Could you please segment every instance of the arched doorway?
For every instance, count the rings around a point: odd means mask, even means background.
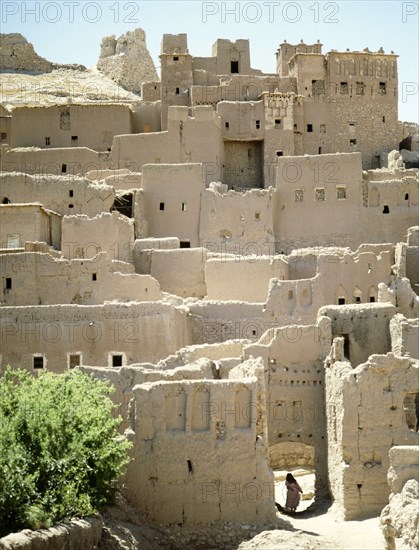
[[[315,450],[314,446],[305,444],[300,442],[285,441],[273,445],[269,447],[269,453],[270,465],[274,473],[275,495],[275,501],[283,507],[285,507],[287,492],[285,485],[286,474],[289,472],[295,477],[303,491],[297,511],[300,512],[305,510],[314,502],[316,477],[315,466]]]

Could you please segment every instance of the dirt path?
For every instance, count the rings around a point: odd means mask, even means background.
[[[378,517],[360,521],[337,521],[328,510],[328,504],[318,506],[317,510],[297,512],[294,516],[278,512],[277,517],[288,522],[294,531],[278,530],[266,531],[239,545],[238,550],[349,550],[385,550],[385,544],[380,530]],[[396,539],[396,550],[408,550],[401,540]]]

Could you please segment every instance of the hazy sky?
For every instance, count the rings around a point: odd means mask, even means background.
[[[187,33],[190,54],[198,56],[211,56],[211,46],[217,38],[250,39],[251,65],[266,72],[275,72],[275,51],[284,39],[293,44],[303,39],[307,43],[322,41],[324,53],[331,50],[362,50],[366,47],[375,52],[382,46],[385,52],[393,51],[400,56],[398,60],[399,82],[399,120],[419,122],[419,68],[419,0],[395,1],[391,0],[363,1],[342,0],[332,1],[233,1],[222,2],[133,0],[100,0],[23,1],[1,0],[1,33],[20,32],[33,44],[38,54],[52,61],[62,63],[78,63],[91,67],[97,62],[102,36],[114,34],[118,37],[126,31],[141,27],[146,31],[148,48],[157,67],[159,63],[160,43],[164,33]]]

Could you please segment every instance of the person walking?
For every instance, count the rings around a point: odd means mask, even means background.
[[[286,508],[290,510],[290,511],[294,513],[300,501],[300,495],[303,491],[294,477],[291,473],[287,473],[286,480],[285,484],[287,489]]]

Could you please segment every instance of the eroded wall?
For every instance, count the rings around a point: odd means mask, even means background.
[[[419,391],[418,377],[419,367],[418,362],[408,357],[396,357],[392,352],[385,355],[372,355],[367,362],[353,369],[351,364],[342,358],[328,362],[326,370],[326,389],[328,444],[328,463],[330,487],[335,509],[340,516],[347,520],[371,517],[378,514],[387,503],[390,491],[386,481],[389,465],[388,452],[393,445],[418,445],[418,435],[416,431],[409,428],[405,412],[406,395]]]

